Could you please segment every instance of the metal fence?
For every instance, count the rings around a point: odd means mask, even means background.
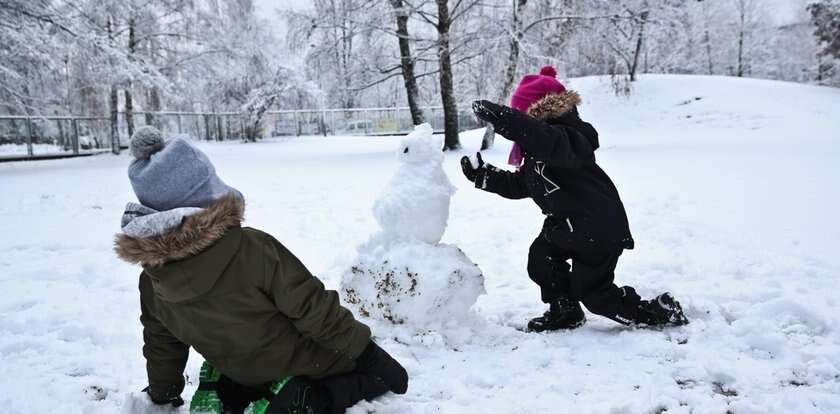
[[[50,117],[0,116],[0,159],[48,158],[95,154],[112,150],[110,118],[106,117]],[[258,134],[259,138],[311,135],[394,135],[409,133],[414,126],[408,108],[364,108],[360,109],[339,109],[272,111],[265,113]],[[246,124],[244,115],[238,113],[135,112],[132,116],[134,127],[150,124],[155,126],[171,137],[176,135],[198,140],[219,141],[245,139]],[[443,132],[443,110],[439,107],[423,108],[425,120],[430,123],[435,131]],[[129,138],[126,113],[119,113],[117,125],[118,142],[122,148],[126,148]],[[459,115],[459,130],[478,128],[479,124],[472,113],[463,111]]]
[[[57,157],[89,154],[109,151],[111,146],[108,140],[110,124],[108,118],[88,117],[38,117],[0,116],[0,158],[30,158]]]

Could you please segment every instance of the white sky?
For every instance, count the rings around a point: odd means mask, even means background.
[[[278,9],[297,9],[306,8],[311,4],[311,0],[255,0],[256,9],[261,12],[263,18],[274,19],[275,17],[275,11]]]
[[[768,4],[768,10],[776,23],[779,24],[787,24],[799,20],[799,17],[805,15],[805,8],[810,0],[765,0]]]
[[[254,0],[254,3],[260,16],[269,22],[269,29],[276,34],[278,39],[283,39],[286,32],[286,25],[284,20],[278,16],[278,10],[285,9],[298,10],[308,8],[311,4],[311,0]],[[284,51],[291,62],[296,62],[300,57],[295,53]],[[274,48],[274,45],[266,45],[266,47]]]

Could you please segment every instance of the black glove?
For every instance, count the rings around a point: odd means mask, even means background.
[[[481,100],[479,101],[474,101],[472,105],[473,112],[478,118],[494,125],[500,119],[504,107],[487,100]]]
[[[460,161],[463,173],[469,181],[474,183],[481,169],[485,168],[485,163],[484,163],[480,153],[476,153],[478,163],[478,167],[474,168],[468,156],[463,156]]]
[[[156,387],[156,392],[152,392],[151,386],[148,386],[141,391],[147,393],[151,401],[156,405],[165,405],[170,404],[176,408],[184,405],[184,401],[180,396],[177,390],[179,387],[174,386]]]
[[[397,394],[403,394],[407,391],[408,381],[408,377],[407,372],[404,367],[391,357],[390,355],[371,340],[365,349],[356,361],[357,366],[356,369],[357,372],[373,376],[379,379],[390,388],[390,390]]]
[[[481,100],[479,101],[474,101],[472,105],[473,112],[478,118],[491,124],[492,124],[496,132],[504,138],[511,140],[508,128],[509,127],[507,122],[500,122],[504,117],[511,114],[513,110],[512,108],[485,100]]]

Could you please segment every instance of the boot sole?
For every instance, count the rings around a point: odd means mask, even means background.
[[[585,316],[583,319],[571,326],[553,328],[537,329],[533,329],[527,326],[523,328],[517,329],[523,332],[530,333],[554,332],[557,331],[568,331],[576,329],[582,327],[586,322]]]
[[[681,326],[689,324],[689,321],[685,315],[684,311],[680,304],[677,300],[673,298],[670,293],[666,293],[664,298],[662,297],[658,298],[657,300],[662,307],[668,309],[673,312],[675,312],[675,316],[676,320],[670,320],[663,326]]]

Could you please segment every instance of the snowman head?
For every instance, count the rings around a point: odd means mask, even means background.
[[[443,154],[440,148],[436,145],[436,141],[433,137],[433,128],[427,123],[415,126],[414,130],[402,140],[397,154],[399,159],[402,163],[413,164],[419,164],[431,162],[442,163],[443,159]]]

